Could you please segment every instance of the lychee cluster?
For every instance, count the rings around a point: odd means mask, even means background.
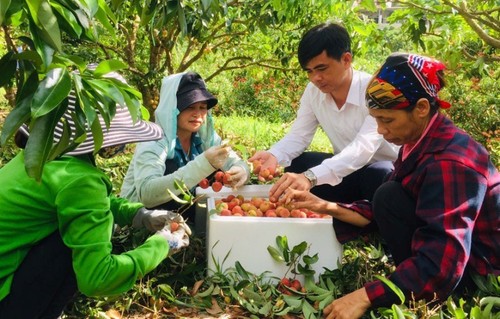
[[[273,179],[281,176],[283,172],[281,167],[279,167],[275,170],[271,168],[268,168],[262,169],[262,163],[258,160],[254,160],[256,161],[251,162],[252,173],[256,175],[259,182],[268,182],[273,180]]]
[[[303,287],[300,281],[296,279],[284,277],[285,278],[282,278],[278,284],[278,291],[279,291],[284,294],[291,295],[297,292],[301,293],[305,293],[306,292],[305,287]]]
[[[202,188],[205,189],[211,187],[214,192],[218,192],[223,188],[221,187],[226,186],[230,187],[231,185],[230,181],[231,175],[228,173],[219,170],[215,172],[211,178],[205,178],[200,181],[198,185]]]

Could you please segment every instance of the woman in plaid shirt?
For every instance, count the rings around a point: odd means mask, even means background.
[[[375,224],[393,256],[397,268],[388,278],[406,294],[406,299],[444,300],[452,293],[462,293],[469,288],[475,288],[471,278],[473,273],[485,276],[489,274],[500,275],[500,174],[491,161],[486,150],[466,133],[458,128],[444,115],[439,112],[439,108],[447,108],[451,105],[439,99],[438,92],[444,85],[442,74],[444,66],[441,62],[424,57],[410,54],[395,53],[388,58],[372,79],[366,94],[370,113],[377,121],[378,131],[387,141],[402,146],[392,174],[376,192],[372,202],[362,201],[346,204],[326,202],[305,191],[289,190],[281,201],[289,202],[297,208],[306,207],[322,213],[328,213],[336,219],[335,226],[338,238],[344,242],[353,238],[371,224]],[[324,309],[325,318],[359,318],[371,307],[387,306],[398,302],[398,298],[385,284],[377,280],[366,284],[361,288],[334,301]]]

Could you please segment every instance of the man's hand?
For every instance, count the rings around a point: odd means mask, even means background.
[[[229,181],[233,190],[235,190],[239,188],[245,184],[248,179],[248,175],[247,170],[246,170],[242,167],[238,165],[233,165],[229,170],[225,172],[231,175]]]
[[[366,292],[365,288],[361,288],[336,300],[323,309],[323,317],[327,319],[356,319],[361,317],[368,309],[371,305],[371,303]]]
[[[273,172],[277,171],[278,163],[276,157],[269,152],[267,151],[257,151],[253,156],[248,159],[249,162],[259,161],[261,163],[260,170],[268,169]]]
[[[302,174],[290,173],[286,173],[274,184],[269,193],[269,200],[272,202],[278,202],[287,189],[304,190],[308,190],[311,188],[311,184],[309,180]]]
[[[167,223],[174,221],[180,224],[185,222],[183,218],[180,214],[167,210],[149,210],[144,208],[140,208],[134,217],[132,224],[133,228],[145,228],[152,232],[157,231],[165,227]]]

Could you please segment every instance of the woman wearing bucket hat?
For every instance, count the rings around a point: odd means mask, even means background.
[[[135,203],[113,196],[111,180],[95,165],[94,146],[91,130],[87,128],[87,138],[70,151],[44,165],[40,183],[28,176],[25,170],[24,149],[0,170],[0,182],[2,187],[0,201],[0,319],[15,318],[57,318],[77,290],[88,296],[104,296],[122,293],[132,288],[136,280],[154,269],[169,255],[188,245],[190,230],[180,215],[167,211],[150,211],[145,209],[141,203]],[[99,154],[109,156],[116,153],[124,144],[156,140],[162,137],[162,129],[153,123],[140,120],[134,122],[128,109],[117,105],[116,112],[108,128],[99,113],[98,117],[103,133],[103,142]],[[136,248],[118,255],[112,253],[111,237],[115,223],[121,226],[131,225],[137,228],[144,228],[155,233]],[[54,134],[54,143],[62,138],[63,127],[71,132],[70,139],[75,140],[76,128],[71,116],[80,111],[75,106],[75,97],[71,94],[68,98],[68,109],[56,127]],[[16,141],[21,148],[29,138],[29,128],[24,126],[17,132]],[[180,226],[177,231],[171,232],[169,226],[175,220]],[[122,79],[118,74],[111,73],[107,75]]]
[[[373,222],[377,227],[395,261],[396,269],[388,278],[405,294],[407,300],[435,300],[444,301],[452,293],[465,293],[475,288],[473,278],[477,276],[500,275],[500,174],[491,161],[486,150],[466,133],[458,128],[444,115],[440,114],[439,108],[449,108],[450,104],[440,99],[438,93],[444,85],[443,76],[444,65],[440,62],[426,57],[411,54],[395,53],[387,58],[370,82],[366,95],[370,114],[376,119],[379,133],[387,140],[401,147],[394,171],[387,181],[378,188],[371,202],[356,202],[349,204],[325,202],[305,192],[291,192],[285,200],[291,202],[298,207],[311,207],[320,212],[328,212],[334,217],[352,224],[352,230],[359,231]],[[334,301],[324,309],[325,318],[360,318],[369,307],[389,306],[400,301],[393,291],[382,282],[378,280],[368,283],[362,288]],[[352,238],[347,236],[348,229],[336,228],[337,234],[345,241]]]
[[[213,119],[209,110],[216,105],[218,101],[206,88],[204,81],[197,73],[191,72],[170,75],[163,79],[160,96],[160,102],[155,112],[155,120],[162,128],[164,132],[164,137],[158,141],[143,143],[138,145],[122,186],[121,196],[130,200],[143,202],[146,207],[153,208],[176,209],[181,205],[174,200],[167,189],[177,195],[180,191],[175,188],[175,181],[182,181],[193,192],[198,183],[220,169],[225,171],[231,175],[230,181],[233,188],[238,188],[245,184],[250,174],[248,165],[233,151],[228,147],[221,145],[221,139],[214,129]],[[195,210],[191,209],[183,215],[193,218]]]

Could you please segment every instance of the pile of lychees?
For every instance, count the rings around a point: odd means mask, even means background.
[[[258,197],[245,198],[242,194],[237,195],[231,194],[225,197],[215,200],[215,209],[220,216],[243,216],[266,217],[299,218],[332,218],[329,215],[317,213],[306,208],[295,209],[291,207],[271,202],[267,199]]]

